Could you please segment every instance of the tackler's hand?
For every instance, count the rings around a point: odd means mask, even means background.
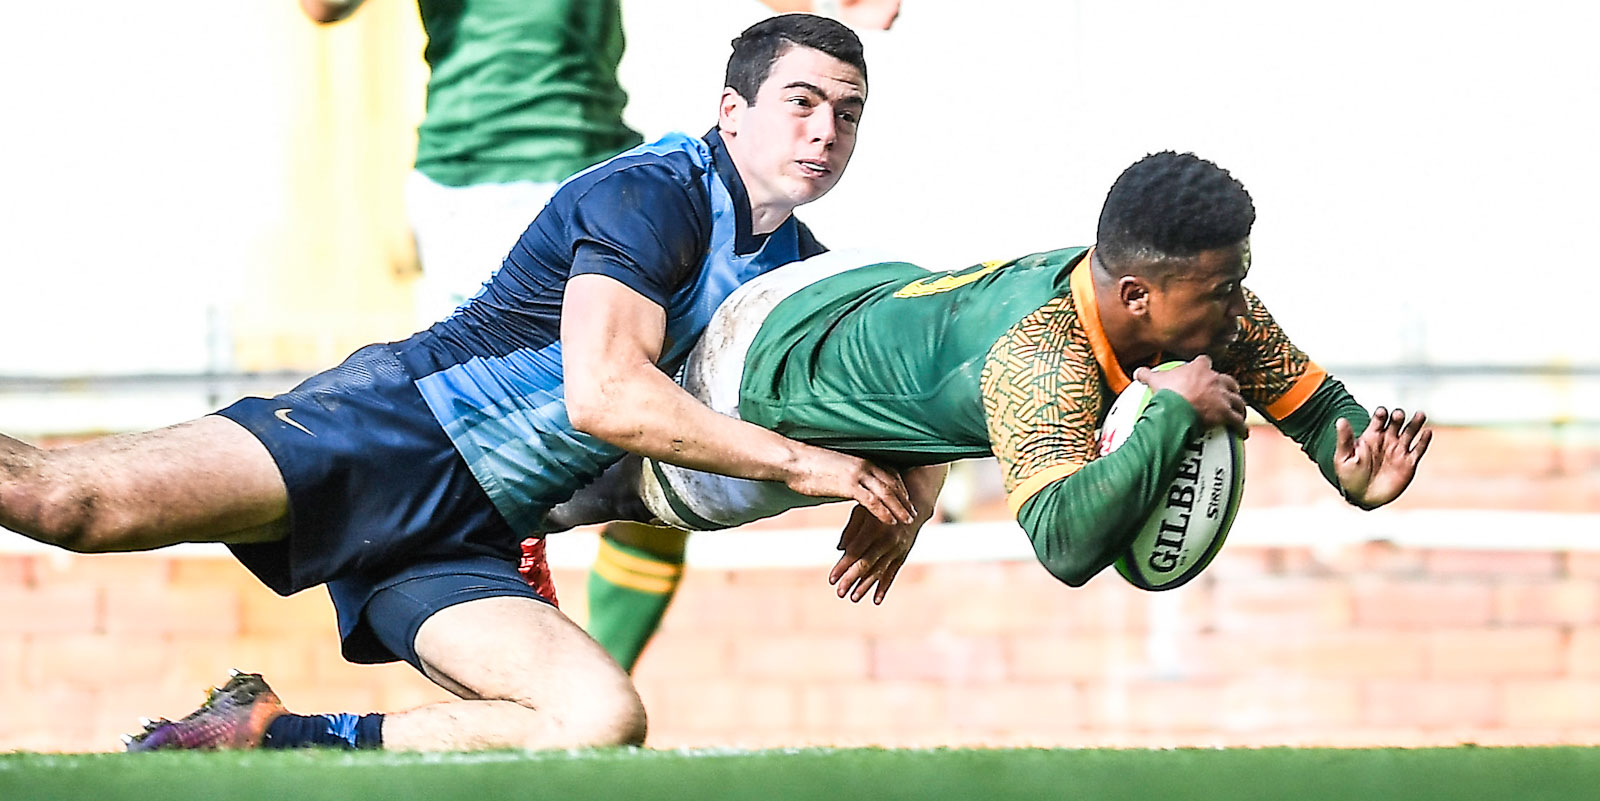
[[[786,486],[806,496],[854,500],[880,522],[886,525],[911,523],[916,517],[916,511],[905,485],[899,475],[860,458],[813,446],[802,446],[795,464],[789,466]]]
[[[1354,437],[1352,428],[1345,418],[1336,421],[1335,471],[1344,496],[1352,503],[1364,509],[1371,509],[1388,503],[1403,493],[1415,476],[1418,464],[1431,443],[1433,431],[1425,427],[1427,414],[1419,411],[1407,421],[1404,410],[1377,407],[1366,429],[1359,438]]]

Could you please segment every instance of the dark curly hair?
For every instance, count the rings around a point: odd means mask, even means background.
[[[863,47],[859,38],[850,28],[835,20],[810,14],[793,13],[773,16],[751,26],[732,42],[733,52],[726,66],[725,86],[733,89],[751,105],[755,104],[756,94],[769,75],[773,64],[791,47],[797,46],[815,49],[857,68],[865,81],[867,73]]]
[[[1166,261],[1183,261],[1204,251],[1236,245],[1248,237],[1256,217],[1253,202],[1242,184],[1226,170],[1191,153],[1166,151],[1149,155],[1127,168],[1110,188],[1097,227],[1096,255],[1101,262],[1115,272]]]

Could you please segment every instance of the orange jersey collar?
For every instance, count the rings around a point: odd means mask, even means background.
[[[1073,301],[1090,342],[1091,348],[1113,394],[1119,394],[1132,382],[1119,364],[1106,336],[1099,315],[1092,271],[1093,248],[1090,248],[1070,277],[1070,287]]]

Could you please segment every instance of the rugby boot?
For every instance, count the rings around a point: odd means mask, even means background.
[[[277,696],[258,674],[235,672],[222,687],[208,690],[206,701],[194,712],[176,722],[164,719],[143,722],[144,730],[136,735],[124,735],[123,740],[128,752],[180,749],[190,750],[251,749],[260,745],[269,723],[286,711]]]

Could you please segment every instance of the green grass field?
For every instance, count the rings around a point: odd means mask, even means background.
[[[630,749],[577,752],[437,754],[310,752],[0,755],[0,800],[137,798],[146,801],[265,799],[275,801],[420,799],[478,801],[501,798],[647,799],[892,800],[1064,799],[1150,801],[1165,799],[1342,799],[1366,801],[1436,799],[1572,799],[1600,797],[1600,750],[1574,747],[1526,748],[1463,747],[1438,749],[924,750],[843,749],[658,751]]]

